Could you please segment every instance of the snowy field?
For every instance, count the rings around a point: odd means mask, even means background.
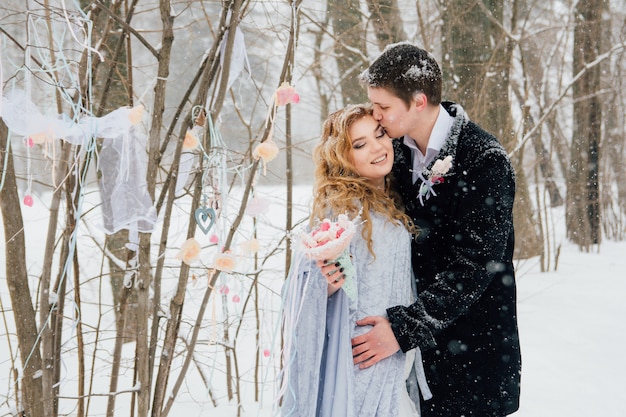
[[[523,362],[521,407],[514,417],[622,417],[626,416],[626,295],[626,242],[603,242],[597,253],[580,253],[576,247],[566,244],[561,251],[557,272],[541,273],[534,271],[518,273],[518,301],[520,334]]]

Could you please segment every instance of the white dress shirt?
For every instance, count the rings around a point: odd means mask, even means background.
[[[406,134],[403,139],[403,143],[408,146],[411,150],[412,163],[413,167],[412,172],[412,180],[414,184],[417,181],[419,172],[420,174],[437,155],[443,146],[455,119],[446,111],[444,107],[440,104],[440,111],[430,136],[425,156],[420,150],[414,140]]]

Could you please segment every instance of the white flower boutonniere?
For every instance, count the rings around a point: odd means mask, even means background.
[[[422,206],[424,205],[424,201],[430,198],[431,195],[436,196],[433,186],[444,182],[444,176],[449,171],[452,166],[452,156],[448,155],[443,160],[441,159],[436,160],[431,169],[419,174],[419,179],[422,181],[419,189],[419,199]]]

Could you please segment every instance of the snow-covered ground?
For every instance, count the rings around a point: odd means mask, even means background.
[[[555,416],[572,417],[625,417],[626,411],[626,242],[603,242],[596,253],[581,253],[575,246],[566,244],[562,248],[557,271],[544,273],[532,272],[518,273],[518,301],[520,334],[523,359],[521,407],[514,417],[551,417]]]

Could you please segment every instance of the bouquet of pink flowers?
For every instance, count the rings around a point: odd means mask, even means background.
[[[352,220],[345,214],[340,214],[335,222],[327,218],[319,222],[311,231],[302,230],[293,236],[292,239],[297,249],[301,251],[309,258],[317,261],[322,260],[326,260],[334,262],[339,262],[344,269],[345,281],[342,287],[349,297],[353,299],[356,294],[356,289],[353,278],[354,276],[354,270],[348,249],[349,244],[357,229],[357,220],[359,216]]]
[[[323,220],[314,228],[308,232],[302,231],[299,236],[299,241],[301,248],[310,259],[319,260],[334,260],[341,256],[349,244],[356,229],[355,223],[349,219],[347,215],[343,214],[338,216],[337,221],[332,221],[327,218]]]

